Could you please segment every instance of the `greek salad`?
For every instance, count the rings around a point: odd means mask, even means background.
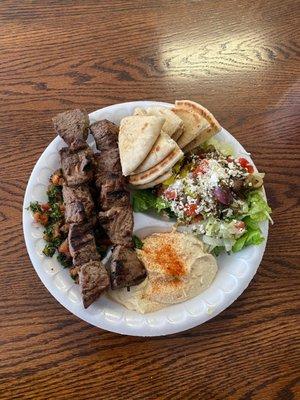
[[[260,244],[264,239],[259,226],[260,222],[268,219],[272,221],[270,216],[271,210],[266,201],[262,187],[264,174],[256,171],[247,158],[233,155],[232,149],[226,144],[212,139],[204,145],[191,153],[186,154],[173,168],[171,177],[161,184],[152,189],[136,191],[133,195],[133,207],[135,212],[145,212],[153,210],[159,214],[163,213],[176,220],[178,224],[202,239],[209,251],[217,255],[224,251],[229,252],[237,252],[246,246]]]

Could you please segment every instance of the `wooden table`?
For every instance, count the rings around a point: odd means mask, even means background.
[[[241,0],[219,1],[0,1],[0,14],[1,166],[0,170],[1,240],[0,399],[200,399],[287,400],[299,398],[299,331],[297,327],[297,313],[299,309],[299,189],[299,53],[299,3],[293,0],[254,1]],[[189,331],[167,337],[151,338],[126,337],[104,331],[88,325],[65,310],[47,291],[38,278],[28,258],[22,235],[21,212],[24,193],[29,175],[39,156],[55,135],[51,125],[51,117],[57,112],[81,106],[90,111],[115,103],[140,99],[152,99],[170,102],[181,98],[188,98],[200,102],[213,112],[219,121],[251,152],[259,169],[266,172],[266,191],[273,210],[275,225],[271,227],[266,253],[257,274],[247,290],[233,305],[213,320]]]

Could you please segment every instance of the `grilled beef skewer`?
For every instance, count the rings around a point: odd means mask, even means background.
[[[78,271],[82,294],[84,307],[86,308],[96,300],[109,286],[109,279],[107,271],[101,262],[96,247],[95,238],[93,232],[93,222],[95,214],[95,209],[91,194],[88,185],[93,177],[94,156],[92,151],[86,142],[89,130],[89,118],[85,111],[79,109],[59,114],[53,118],[54,127],[57,133],[62,137],[69,147],[65,147],[60,150],[61,161],[64,180],[63,189],[63,199],[65,206],[65,216],[66,222],[70,224],[68,238],[69,250],[73,260],[73,270]]]
[[[99,194],[99,202],[101,209],[98,215],[99,221],[113,244],[115,245],[110,262],[110,276],[111,288],[114,289],[136,285],[144,280],[146,276],[146,272],[145,268],[138,258],[133,248],[132,234],[133,232],[133,213],[130,201],[130,196],[125,184],[125,181],[122,175],[118,146],[118,127],[107,119],[94,123],[90,128],[95,140],[97,148],[101,153],[95,156],[95,181]]]

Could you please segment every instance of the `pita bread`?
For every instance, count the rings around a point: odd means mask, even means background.
[[[133,172],[144,160],[147,156],[160,133],[165,120],[164,118],[152,116],[128,116],[121,120],[119,135],[119,151],[123,175],[126,176]]]
[[[184,131],[184,126],[182,123],[182,126],[176,131],[172,137],[172,139],[176,141],[177,143],[178,141],[178,140],[182,135]]]
[[[187,100],[181,100],[175,102],[175,106],[172,110],[183,120],[184,126],[184,132],[178,140],[178,145],[182,148],[186,147],[188,144],[200,136],[202,132],[206,131],[213,126],[212,132],[216,132],[215,133],[221,129],[220,125],[211,113],[206,109],[200,105],[194,102]]]
[[[143,185],[148,183],[154,180],[167,171],[173,167],[176,163],[183,155],[182,151],[179,147],[174,150],[166,157],[160,162],[156,165],[148,170],[141,173],[130,176],[129,183],[133,185]]]
[[[162,183],[166,180],[170,178],[172,175],[172,171],[170,168],[170,170],[163,174],[159,176],[159,177],[152,181],[143,185],[135,185],[134,188],[137,189],[144,189],[151,188]]]
[[[140,165],[133,173],[134,174],[140,173],[145,171],[155,166],[161,161],[169,154],[178,147],[177,143],[172,139],[165,133],[161,133],[148,154],[145,160]]]
[[[216,126],[210,126],[208,129],[200,133],[200,135],[195,139],[191,141],[188,145],[183,148],[183,150],[185,153],[192,150],[211,138],[213,136],[220,131],[220,128]]]
[[[165,122],[162,128],[162,131],[167,134],[172,138],[176,135],[177,138],[173,139],[176,140],[182,132],[183,128],[183,122],[174,112],[167,108],[163,107],[150,107],[146,109],[138,108],[134,110],[134,115],[150,115],[165,118]]]

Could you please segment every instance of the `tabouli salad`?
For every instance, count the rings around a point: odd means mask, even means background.
[[[151,190],[141,190],[134,193],[133,200],[134,212],[144,212],[148,210],[154,210],[159,213],[164,213],[177,220],[178,225],[184,225],[185,229],[200,237],[207,246],[208,250],[216,255],[223,251],[232,252],[240,251],[243,247],[254,244],[259,244],[264,240],[258,223],[267,219],[271,220],[270,216],[271,210],[264,198],[262,188],[264,174],[256,172],[247,159],[243,157],[234,157],[230,146],[212,139],[204,145],[191,153],[189,153],[174,166],[172,176],[160,185]]]
[[[57,169],[50,177],[47,192],[48,201],[45,203],[31,202],[28,208],[33,214],[34,221],[44,227],[43,238],[45,241],[45,245],[42,252],[46,257],[52,257],[57,253],[57,259],[62,266],[69,269],[70,275],[78,283],[78,268],[72,266],[72,260],[70,252],[68,239],[69,225],[65,220],[66,208],[63,199],[63,174],[61,169]],[[94,227],[94,232],[96,244],[96,248],[101,258],[104,258],[111,243],[99,225]]]

